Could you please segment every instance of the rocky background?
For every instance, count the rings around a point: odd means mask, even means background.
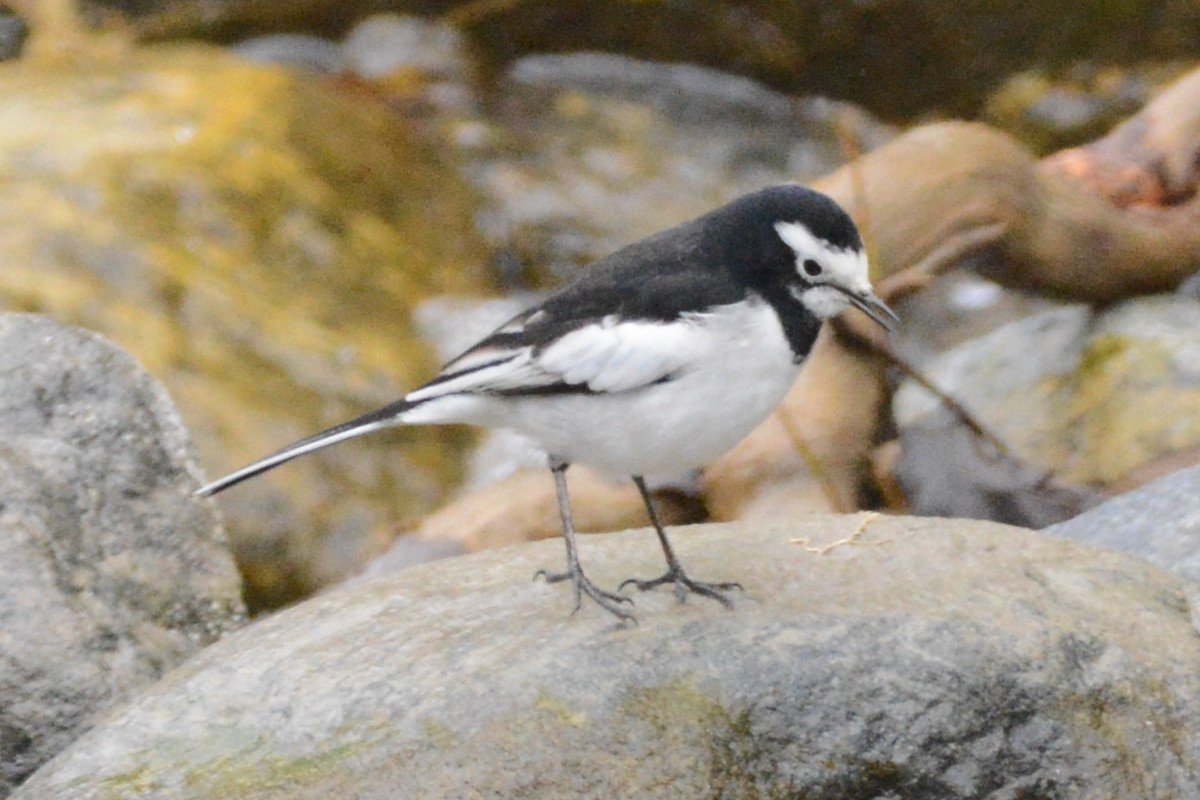
[[[1195,204],[1200,147],[1200,13],[1188,2],[1025,4],[892,0],[876,3],[430,2],[26,1],[0,16],[0,253],[0,564],[0,796],[30,797],[599,797],[1200,797],[1200,467],[1200,224]],[[667,523],[729,522],[678,530],[678,548],[697,573],[747,585],[735,609],[639,596],[637,628],[618,629],[594,607],[570,617],[567,593],[528,579],[561,559],[558,527],[552,484],[537,453],[513,437],[451,429],[404,430],[343,444],[201,503],[193,488],[297,438],[394,399],[533,297],[608,251],[763,185],[807,181],[840,199],[863,228],[880,288],[905,320],[899,336],[885,342],[848,320],[828,332],[785,405],[744,443],[696,476],[662,476],[655,491]],[[636,491],[575,468],[570,477],[578,527],[607,532],[646,524]],[[583,557],[603,585],[654,570],[655,540],[644,531],[587,538]]]

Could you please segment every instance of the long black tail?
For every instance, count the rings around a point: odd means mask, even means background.
[[[420,404],[401,400],[291,444],[275,453],[225,476],[197,490],[195,494],[199,496],[211,496],[300,456],[310,453],[341,441],[383,428],[400,424],[399,417],[413,407]]]

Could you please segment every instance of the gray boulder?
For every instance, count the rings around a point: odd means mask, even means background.
[[[588,603],[572,617],[569,588],[529,580],[535,569],[562,564],[562,543],[546,541],[439,562],[335,590],[228,636],[176,670],[36,774],[15,796],[21,800],[103,798],[538,798],[812,797],[817,798],[1179,798],[1200,796],[1200,645],[1177,580],[1149,564],[1054,537],[983,521],[815,516],[787,524],[693,526],[675,532],[679,554],[696,577],[744,583],[733,612],[699,598],[681,607],[667,591],[637,596],[638,626],[619,629],[610,615]],[[582,557],[593,578],[605,586],[661,570],[661,555],[651,533],[638,531],[584,538]],[[819,552],[821,546],[863,527],[855,541]]]
[[[164,390],[127,355],[101,337],[33,315],[4,314],[0,316],[0,628],[0,797],[86,729],[95,713],[110,708],[240,622],[243,615],[238,574],[212,509],[188,496],[199,478],[188,436]]]
[[[1200,445],[1200,302],[1175,295],[1133,299],[1098,312],[1082,305],[1068,306],[1030,316],[950,350],[922,367],[934,383],[964,406],[1011,450],[1012,458],[1002,457],[973,435],[931,394],[910,379],[896,394],[894,409],[903,451],[895,472],[917,514],[986,518],[1040,528],[1072,517],[1101,499],[1097,489],[1121,483],[1146,465]]]
[[[1044,532],[1134,554],[1200,586],[1200,466],[1180,470],[1110,500],[1068,521],[1047,527]]]

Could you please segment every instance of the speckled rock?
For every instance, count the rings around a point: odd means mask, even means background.
[[[733,612],[699,599],[681,607],[667,591],[637,596],[640,625],[623,629],[593,604],[571,617],[569,588],[529,580],[535,568],[561,564],[561,542],[546,542],[472,555],[333,590],[228,637],[175,671],[36,775],[15,795],[19,800],[105,798],[427,798],[468,797],[583,798],[774,797],[1085,798],[1182,798],[1200,794],[1200,645],[1177,579],[1149,565],[1112,552],[993,523],[861,516],[815,516],[790,525],[718,525],[678,529],[674,540],[694,576],[744,583]],[[583,562],[601,586],[661,570],[661,555],[651,531],[586,537]],[[857,532],[854,542],[820,550]]]
[[[33,315],[0,314],[0,635],[0,797],[91,725],[95,714],[109,709],[224,632],[236,628],[244,616],[239,575],[213,509],[189,496],[200,477],[191,442],[164,390],[125,353],[98,336]]]
[[[1097,498],[1087,489],[1112,485],[1147,463],[1200,445],[1200,302],[1179,295],[1133,299],[1098,313],[1085,306],[1070,306],[1037,314],[958,347],[935,359],[925,369],[927,375],[973,414],[1014,452],[1020,464],[999,464],[934,397],[910,380],[896,394],[894,409],[904,451],[896,471],[917,513],[993,518],[1042,527],[1074,515]],[[1046,473],[1053,474],[1056,488],[1047,491]]]

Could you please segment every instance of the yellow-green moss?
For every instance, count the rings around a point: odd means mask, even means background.
[[[1106,334],[1093,337],[1083,349],[1077,369],[1056,387],[1061,393],[1062,428],[1073,443],[1071,460],[1057,460],[1066,477],[1081,482],[1107,483],[1116,480],[1134,468],[1158,456],[1200,444],[1200,391],[1175,377],[1169,347],[1154,340]]]

